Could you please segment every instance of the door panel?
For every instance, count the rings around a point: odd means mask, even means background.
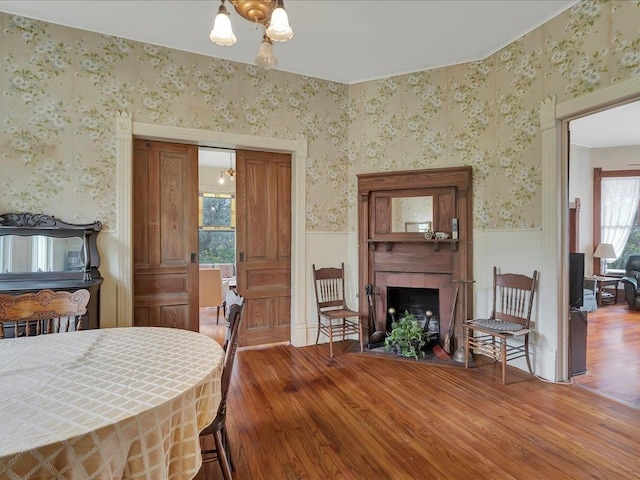
[[[197,262],[192,262],[193,255],[197,255],[198,244],[197,227],[197,146],[135,140],[134,146],[133,184],[134,243],[134,326],[160,326],[188,329],[198,331],[198,291]]]
[[[240,341],[243,345],[252,345],[288,341],[290,336],[291,274],[291,155],[238,150],[236,154],[238,173],[237,197],[238,205],[238,233],[237,240],[238,262],[238,290],[245,298],[245,303]]]

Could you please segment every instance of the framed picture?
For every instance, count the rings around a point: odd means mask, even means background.
[[[412,232],[423,233],[431,231],[432,221],[425,221],[423,222],[405,222],[405,232]]]

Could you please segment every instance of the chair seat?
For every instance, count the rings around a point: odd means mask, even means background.
[[[342,320],[344,318],[359,316],[364,315],[359,312],[354,311],[350,309],[339,309],[335,310],[330,310],[326,311],[326,310],[322,312],[322,316],[326,318],[331,320],[338,319]]]
[[[530,332],[532,330],[526,328],[521,324],[501,320],[489,319],[477,319],[468,321],[469,325],[473,325],[475,330],[487,333],[491,333],[496,335],[515,336],[522,335]]]

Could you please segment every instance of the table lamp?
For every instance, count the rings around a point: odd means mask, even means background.
[[[607,265],[606,260],[609,259],[613,259],[617,258],[614,248],[612,244],[604,243],[600,243],[597,247],[592,256],[600,259],[601,263],[601,267],[602,275],[606,276]]]

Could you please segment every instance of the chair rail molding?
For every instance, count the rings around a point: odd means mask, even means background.
[[[305,263],[306,251],[305,232],[307,139],[293,140],[171,126],[142,123],[133,121],[131,114],[119,111],[116,120],[116,148],[117,174],[116,196],[118,204],[117,235],[120,247],[117,272],[117,326],[133,326],[132,221],[132,178],[133,144],[134,137],[150,140],[191,144],[201,146],[250,149],[288,153],[292,155],[292,186],[291,204],[292,222],[291,335],[291,343],[295,346],[307,346],[305,306],[308,294],[305,287]]]
[[[535,369],[545,378],[553,377],[557,381],[567,380],[569,376],[569,353],[568,349],[569,313],[568,286],[568,222],[569,210],[568,187],[568,151],[569,145],[568,124],[571,120],[640,98],[640,76],[611,85],[573,99],[557,104],[555,96],[543,100],[540,105],[539,114],[541,128],[542,152],[541,164],[542,172],[542,261],[539,288],[541,298],[545,298],[545,302],[541,302],[538,318],[545,321],[541,336],[547,339],[545,345],[550,348],[555,347],[549,344],[555,340],[556,359],[554,373],[551,365],[545,364]]]

